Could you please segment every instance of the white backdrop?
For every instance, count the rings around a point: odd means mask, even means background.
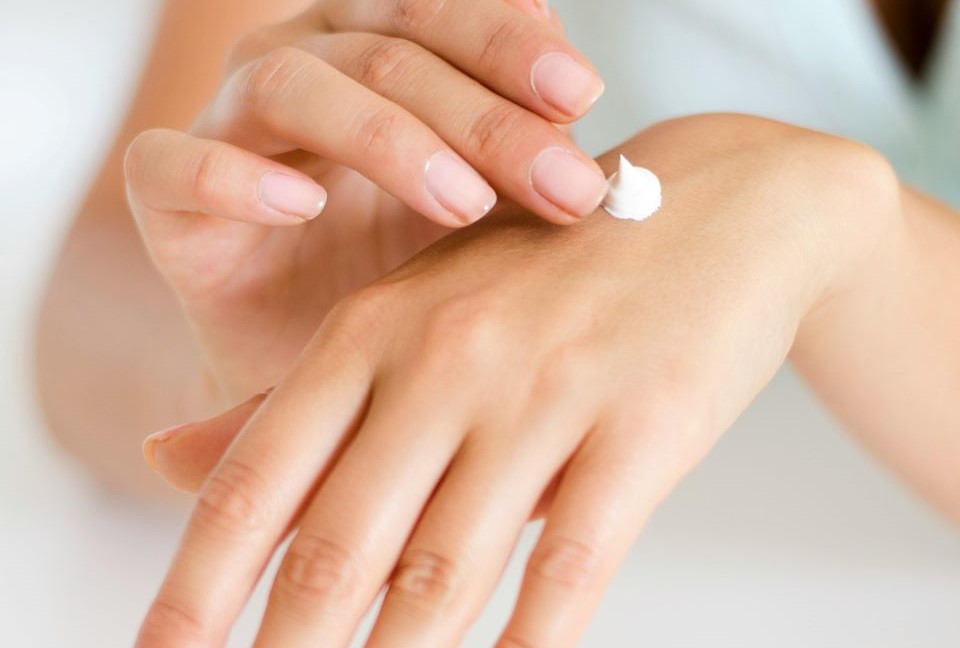
[[[837,431],[789,372],[784,372],[655,518],[611,588],[583,646],[736,647],[947,647],[960,645],[960,535],[916,502]],[[129,645],[175,541],[183,512],[157,511],[98,489],[80,471],[58,456],[45,439],[32,399],[29,373],[30,319],[43,277],[72,209],[95,168],[123,106],[149,31],[153,4],[131,0],[47,0],[24,3],[4,0],[0,15],[0,645],[15,648],[106,648]],[[500,592],[466,645],[487,647],[507,614],[521,566],[516,560]],[[257,617],[255,604],[234,637],[236,646],[247,645]]]

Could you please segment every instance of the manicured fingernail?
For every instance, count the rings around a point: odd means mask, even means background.
[[[304,220],[311,220],[321,213],[326,203],[327,194],[323,187],[310,180],[278,172],[269,172],[260,179],[259,188],[259,196],[263,204],[269,208],[290,216],[294,216]]]
[[[448,152],[438,152],[431,157],[427,163],[425,173],[425,182],[427,190],[444,208],[453,214],[463,223],[470,224],[485,216],[497,201],[496,193],[485,180],[464,162]]]
[[[531,71],[531,82],[534,92],[548,104],[570,116],[577,117],[581,116],[597,101],[604,91],[604,83],[598,75],[568,55],[560,52],[553,52],[541,56],[534,64]]]
[[[586,163],[570,151],[559,147],[552,147],[542,151],[534,161],[530,171],[530,184],[544,198],[573,216],[582,217],[592,212],[599,204],[608,189],[608,182],[599,168]]]
[[[148,463],[152,468],[156,469],[155,452],[157,446],[172,439],[191,425],[185,424],[172,427],[162,431],[152,434],[145,439],[143,445],[143,454]]]

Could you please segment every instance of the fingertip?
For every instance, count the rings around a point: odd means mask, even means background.
[[[145,460],[152,469],[159,472],[157,461],[157,451],[158,447],[174,438],[190,427],[190,424],[182,424],[152,434],[145,438],[142,447],[142,452]]]
[[[258,190],[259,199],[269,215],[281,217],[276,224],[296,225],[312,220],[322,213],[326,205],[328,196],[326,190],[311,179],[277,171],[269,171],[260,178]]]
[[[607,179],[595,161],[583,159],[572,151],[562,147],[549,147],[538,154],[530,168],[529,177],[529,184],[541,197],[561,211],[567,218],[556,221],[560,224],[571,224],[579,221],[597,209],[608,189]]]
[[[148,465],[154,472],[158,472],[155,456],[155,442],[148,438],[144,440],[142,447],[142,452],[144,459]]]
[[[197,460],[178,460],[176,450],[173,451],[173,457],[170,456],[171,445],[148,440],[144,445],[144,455],[148,464],[154,472],[173,488],[184,493],[195,494],[199,492],[210,468],[205,466],[198,467],[193,465]]]
[[[586,114],[605,92],[605,84],[599,74],[567,53],[554,51],[541,55],[533,64],[530,73],[530,85],[534,94],[541,100],[570,120],[575,120]]]
[[[564,211],[557,209],[548,216],[543,219],[552,224],[565,227],[577,224],[583,219],[579,216],[573,215]]]
[[[174,470],[170,470],[169,461],[162,443],[148,440],[144,442],[143,450],[144,458],[151,469],[171,487],[179,491],[190,494],[197,494],[203,483],[198,481],[192,476],[185,476]]]
[[[424,172],[425,186],[428,192],[442,209],[446,217],[441,220],[441,224],[457,228],[472,224],[487,215],[494,207],[498,198],[495,191],[480,174],[458,156],[442,150],[430,157],[426,164]]]

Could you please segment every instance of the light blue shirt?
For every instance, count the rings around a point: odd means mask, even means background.
[[[892,161],[904,180],[960,208],[960,10],[955,3],[939,36],[922,85],[913,81],[868,0],[554,0],[572,39],[598,67],[607,82],[606,95],[576,131],[586,147],[595,153],[621,142],[638,129],[656,121],[692,113],[731,111],[760,115],[855,139],[878,149]]]

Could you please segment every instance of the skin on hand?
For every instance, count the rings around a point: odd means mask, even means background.
[[[153,128],[134,139],[125,158],[128,196],[151,258],[178,296],[201,343],[213,378],[229,402],[239,402],[275,383],[287,372],[329,309],[344,296],[383,275],[444,234],[484,216],[498,199],[495,191],[554,223],[571,223],[595,209],[607,187],[603,171],[554,123],[568,123],[585,114],[602,90],[602,82],[586,60],[566,42],[557,21],[532,0],[396,0],[384,1],[328,0],[290,20],[252,33],[233,48],[224,83],[188,133]]]
[[[138,647],[220,645],[263,567],[289,529],[297,529],[272,590],[256,646],[346,645],[361,616],[386,582],[389,590],[368,647],[456,645],[493,589],[523,525],[550,491],[545,530],[529,561],[518,604],[498,646],[574,646],[612,574],[658,503],[705,454],[783,362],[809,313],[862,282],[875,262],[896,262],[898,186],[879,155],[851,143],[758,119],[734,116],[707,116],[669,122],[647,131],[600,162],[609,169],[620,152],[658,173],[665,187],[664,209],[643,224],[617,221],[599,213],[570,228],[556,228],[511,208],[444,239],[390,275],[341,302],[325,320],[296,367],[264,402],[254,401],[208,426],[175,433],[149,447],[159,468],[172,458],[162,454],[187,438],[227,452],[206,479],[210,456],[179,477],[189,489],[204,481],[198,503],[168,575],[143,625]]]

